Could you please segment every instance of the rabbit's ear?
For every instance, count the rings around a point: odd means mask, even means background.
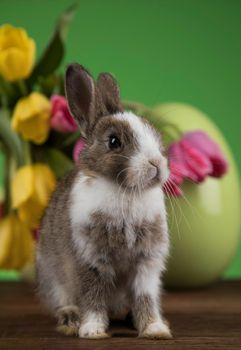
[[[93,78],[85,68],[79,64],[75,63],[68,66],[66,71],[65,78],[65,91],[69,107],[71,113],[78,123],[83,134],[83,136],[86,136],[92,127],[95,120],[96,111],[95,110],[96,101],[95,84]]]
[[[116,81],[112,75],[108,73],[101,73],[98,77],[97,82],[97,86],[100,93],[102,97],[103,102],[109,114],[112,114],[123,111],[123,107],[121,105],[119,87]]]

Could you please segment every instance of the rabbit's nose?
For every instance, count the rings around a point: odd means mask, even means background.
[[[155,179],[153,178],[159,177],[160,173],[160,162],[159,160],[153,159],[154,160],[149,160],[148,174],[148,178],[151,179]]]

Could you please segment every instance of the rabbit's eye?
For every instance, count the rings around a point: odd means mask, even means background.
[[[109,138],[109,148],[112,149],[116,149],[121,147],[121,142],[118,137],[114,136],[116,135],[111,135]]]

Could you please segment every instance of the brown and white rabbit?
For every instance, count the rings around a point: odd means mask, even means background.
[[[86,146],[80,158],[80,164],[59,183],[42,220],[36,257],[39,294],[58,318],[58,329],[66,334],[77,334],[82,338],[101,338],[109,336],[107,332],[110,317],[122,317],[130,310],[139,336],[151,338],[171,338],[171,333],[162,315],[160,304],[161,285],[160,278],[164,269],[169,247],[167,220],[162,185],[168,177],[167,162],[162,153],[162,147],[160,136],[148,122],[132,113],[123,111],[121,106],[118,86],[111,74],[101,73],[96,83],[86,69],[75,63],[67,68],[65,86],[69,108],[86,139]]]

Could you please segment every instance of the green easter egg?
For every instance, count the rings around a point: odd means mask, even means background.
[[[240,218],[241,208],[239,178],[234,160],[229,147],[222,134],[211,120],[203,113],[197,109],[191,106],[179,103],[166,103],[155,108],[159,115],[164,116],[166,120],[176,124],[184,132],[200,129],[208,133],[209,136],[217,142],[229,161],[229,171],[222,179],[209,178],[202,183],[198,184],[194,184],[186,181],[182,187],[185,197],[167,199],[167,203],[169,218],[169,225],[171,245],[171,251],[166,274],[165,279],[167,285],[177,287],[190,287],[203,286],[215,281],[220,278],[225,270],[229,265],[235,255],[238,245],[240,233]],[[157,118],[154,122],[156,127],[160,126]]]

